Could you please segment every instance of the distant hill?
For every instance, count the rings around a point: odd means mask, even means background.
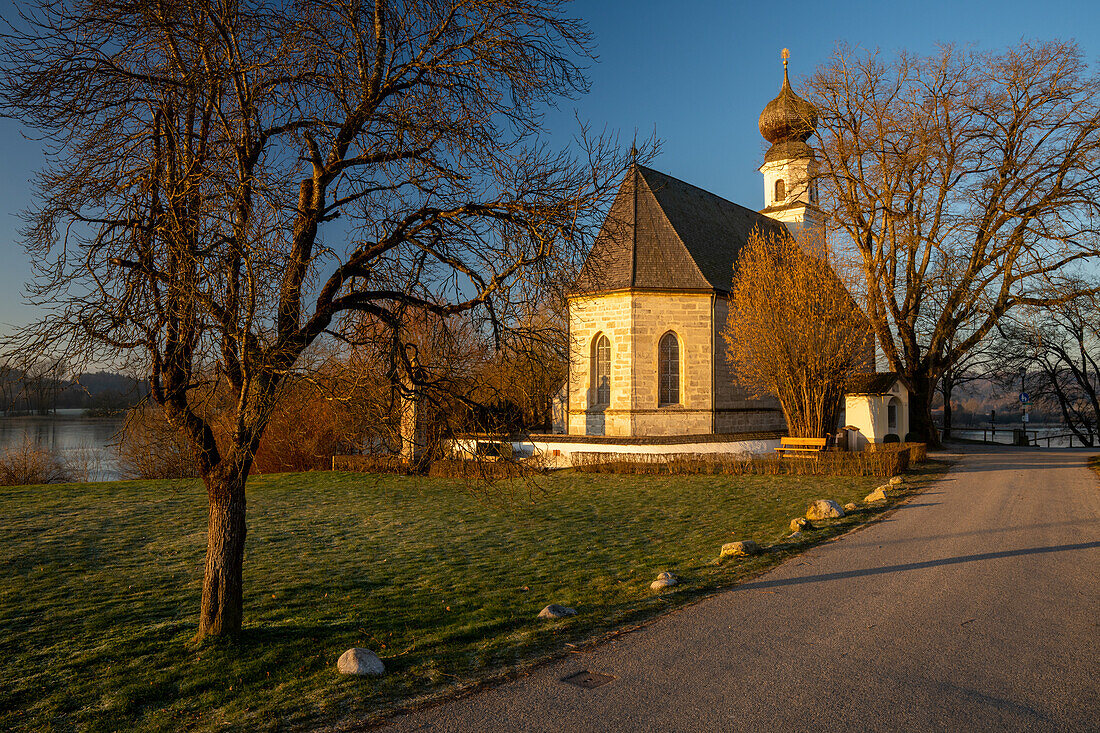
[[[997,382],[982,379],[967,383],[954,390],[952,397],[953,426],[959,428],[969,426],[985,427],[989,425],[992,410],[996,410],[997,424],[1020,423],[1023,412],[1023,408],[1019,400],[1020,388],[1018,383],[1009,387]],[[1062,416],[1055,410],[1044,409],[1038,405],[1033,405],[1030,410],[1030,422],[1037,424],[1062,424]],[[938,392],[933,405],[934,418],[938,424],[942,424],[942,396]]]
[[[147,396],[149,391],[147,380],[105,371],[82,373],[73,378],[58,378],[50,374],[48,370],[35,374],[12,369],[0,370],[0,411],[8,413],[26,413],[45,414],[57,409],[85,409],[107,413],[129,409]]]

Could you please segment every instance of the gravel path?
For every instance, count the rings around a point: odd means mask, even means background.
[[[815,549],[756,579],[595,649],[540,667],[523,679],[389,721],[395,730],[469,731],[754,730],[1100,730],[1100,483],[1083,465],[1088,452],[990,449],[967,454],[940,482],[879,523]],[[596,689],[583,689],[560,680],[585,668],[616,677]]]

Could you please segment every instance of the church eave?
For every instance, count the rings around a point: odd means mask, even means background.
[[[626,294],[667,294],[671,295],[680,294],[707,294],[728,295],[728,291],[716,287],[704,288],[649,287],[626,287],[602,290],[582,291],[573,290],[565,292],[568,300]]]
[[[772,206],[759,210],[759,214],[768,215],[802,208],[822,214],[825,212],[816,205],[800,201],[795,201],[787,204]]]

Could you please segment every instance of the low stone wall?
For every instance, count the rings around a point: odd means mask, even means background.
[[[453,441],[452,450],[458,456],[510,451],[513,457],[539,459],[548,468],[568,468],[575,464],[575,457],[586,454],[657,454],[756,455],[773,454],[780,444],[781,432],[759,432],[738,434],[673,436],[617,438],[612,437],[535,435],[523,437],[463,436]]]

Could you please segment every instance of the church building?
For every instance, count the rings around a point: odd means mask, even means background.
[[[571,435],[639,436],[700,435],[784,429],[785,423],[776,399],[752,399],[737,384],[726,357],[726,345],[720,334],[726,322],[734,264],[753,230],[765,234],[823,226],[825,216],[817,206],[814,153],[805,141],[815,132],[816,110],[792,91],[787,75],[787,53],[784,49],[784,77],[779,95],[766,105],[759,119],[759,131],[771,144],[759,169],[764,183],[764,207],[756,212],[661,172],[636,164],[627,172],[600,233],[568,299],[571,356],[564,408],[566,432]]]

